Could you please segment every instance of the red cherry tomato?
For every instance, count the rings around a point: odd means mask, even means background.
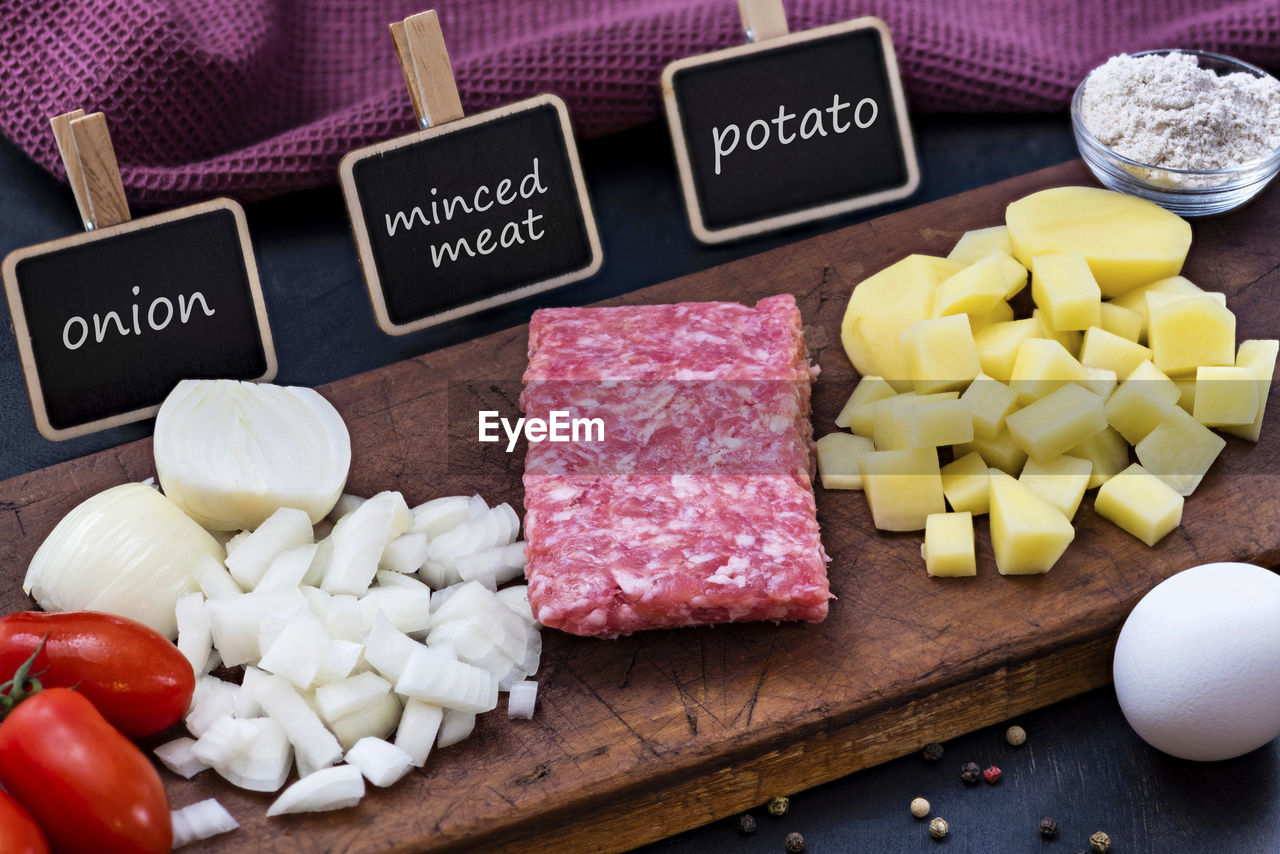
[[[8,854],[50,854],[50,850],[44,836],[30,815],[6,792],[0,789],[0,850]]]
[[[172,847],[172,825],[168,802],[159,775],[146,756],[106,720],[85,697],[68,688],[45,688],[17,704],[0,725],[0,782],[30,814],[47,836],[52,848],[62,854],[166,854]]]
[[[81,611],[64,613],[16,612],[0,617],[0,682],[10,677],[48,635],[31,669],[45,687],[74,687],[96,707],[102,715],[128,737],[138,739],[163,730],[180,720],[190,704],[196,680],[189,662],[167,638],[135,620],[99,612]]]

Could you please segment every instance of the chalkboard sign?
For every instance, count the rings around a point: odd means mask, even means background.
[[[548,94],[349,153],[339,169],[363,268],[379,326],[391,335],[407,333],[592,276],[601,267],[602,251],[563,101]]]
[[[3,279],[38,430],[47,438],[60,440],[150,417],[176,383],[183,378],[273,379],[277,365],[242,207],[232,201],[221,199],[14,251],[3,262]]]
[[[701,242],[722,242],[906,197],[918,187],[919,172],[894,52],[886,25],[876,17],[860,19],[679,60],[666,67],[662,78],[665,105],[691,228]]]

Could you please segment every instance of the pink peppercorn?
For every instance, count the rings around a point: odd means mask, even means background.
[[[984,780],[989,784],[993,785],[999,782],[1002,776],[1002,772],[999,767],[992,765],[982,772]]]

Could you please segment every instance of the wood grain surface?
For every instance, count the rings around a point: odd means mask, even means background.
[[[186,850],[227,852],[413,852],[455,850],[623,850],[916,749],[1107,683],[1112,640],[1129,608],[1154,584],[1182,568],[1212,560],[1249,560],[1273,566],[1280,554],[1276,395],[1258,447],[1234,439],[1186,507],[1182,526],[1152,550],[1095,515],[1087,498],[1077,517],[1077,540],[1047,576],[1000,577],[994,569],[985,519],[978,522],[979,576],[969,579],[929,579],[920,564],[919,535],[882,535],[874,530],[861,493],[818,491],[818,509],[835,601],[823,624],[755,624],[650,632],[607,642],[546,632],[538,712],[533,721],[509,721],[501,711],[481,717],[473,739],[433,754],[424,770],[340,813],[265,819],[270,796],[239,792],[207,772],[190,782],[165,777],[175,807],[214,795],[241,821],[241,830]],[[520,505],[522,455],[474,442],[478,405],[514,414],[527,341],[523,326],[322,387],[348,421],[354,448],[350,492],[402,489],[410,503],[464,490]],[[713,299],[753,300],[782,291],[797,295],[812,353],[823,371],[814,389],[815,431],[825,433],[856,378],[839,345],[838,325],[851,287],[861,279],[912,251],[944,253],[965,229],[999,224],[1006,203],[1038,188],[1088,181],[1083,167],[1074,162],[891,215],[627,295],[613,304]],[[24,567],[46,532],[75,504],[104,487],[153,474],[149,441],[144,440],[0,483],[0,611],[31,607],[19,589]],[[1239,319],[1238,338],[1276,337],[1280,283],[1280,198],[1273,193],[1242,213],[1198,223],[1186,274],[1204,287],[1223,289]]]

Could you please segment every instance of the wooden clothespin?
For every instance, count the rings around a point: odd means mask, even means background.
[[[748,42],[759,42],[789,34],[789,30],[782,0],[738,0],[739,11]]]
[[[91,231],[126,222],[131,218],[105,117],[101,112],[86,115],[82,109],[51,118],[52,128],[85,229]]]
[[[437,13],[433,9],[407,17],[389,26],[396,51],[419,125],[425,129],[463,118],[464,114]]]

